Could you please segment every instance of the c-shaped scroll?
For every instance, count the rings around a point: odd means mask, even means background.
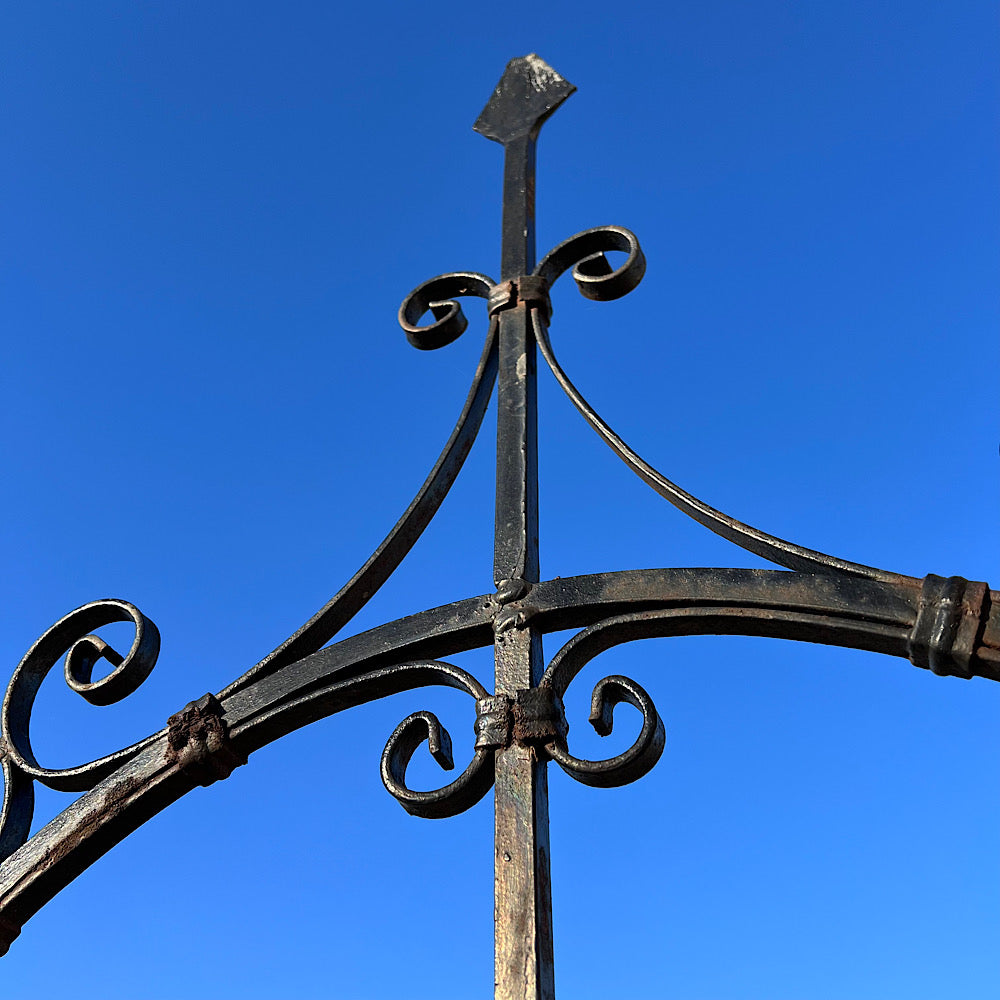
[[[564,737],[557,737],[545,746],[546,752],[571,777],[585,784],[598,787],[616,787],[634,782],[649,772],[660,759],[665,745],[665,729],[650,695],[637,682],[621,675],[612,675],[599,680],[593,689],[589,721],[599,735],[608,736],[612,732],[614,707],[624,702],[633,705],[642,715],[642,727],[631,747],[615,757],[597,761],[578,758],[569,753]],[[581,640],[591,630],[584,630],[565,644],[553,658],[540,684],[549,687],[560,702],[571,681],[600,649],[589,649]]]
[[[0,862],[27,840],[34,809],[34,780],[59,791],[86,791],[137,754],[145,746],[157,737],[157,733],[120,751],[76,767],[52,770],[38,765],[30,743],[30,718],[37,693],[50,670],[65,653],[64,675],[67,685],[93,705],[106,706],[121,700],[137,689],[150,673],[158,658],[160,639],[157,627],[131,603],[118,600],[103,600],[90,603],[71,612],[46,631],[27,652],[11,678],[0,711],[0,759],[4,780],[4,797],[0,823]],[[115,622],[130,622],[136,627],[132,646],[124,657],[92,631]],[[102,657],[112,665],[113,670],[100,680],[92,680],[93,669]]]

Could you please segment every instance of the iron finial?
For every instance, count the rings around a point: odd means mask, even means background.
[[[535,137],[544,122],[577,88],[565,79],[535,53],[524,56],[512,59],[508,64],[497,86],[473,127],[481,135],[505,145],[516,138],[529,136]]]

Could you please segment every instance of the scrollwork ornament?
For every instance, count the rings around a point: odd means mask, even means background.
[[[4,802],[0,828],[0,858],[6,856],[27,840],[33,808],[33,780],[59,791],[86,791],[130,759],[158,735],[154,734],[129,747],[83,765],[62,769],[48,769],[38,764],[30,744],[30,717],[38,690],[51,669],[65,653],[64,677],[70,688],[94,705],[107,705],[120,701],[138,688],[156,664],[160,642],[158,628],[131,603],[110,599],[90,603],[73,611],[47,630],[28,651],[11,677],[0,711],[0,757],[4,779]],[[136,632],[129,652],[124,656],[91,632],[114,622],[132,622]],[[92,680],[93,669],[100,659],[106,659],[114,669],[100,680]]]
[[[430,753],[442,768],[449,771],[454,769],[450,736],[432,712],[422,711],[409,715],[395,730],[386,745],[381,762],[381,776],[386,788],[409,814],[425,818],[445,818],[467,810],[484,796],[493,783],[493,750],[477,750],[470,764],[456,780],[443,788],[431,791],[415,791],[406,786],[405,773],[414,752],[420,744],[426,740]]]
[[[636,453],[591,406],[558,362],[549,339],[547,317],[535,309],[532,315],[533,328],[540,352],[558,382],[580,414],[621,460],[647,485],[682,512],[717,534],[746,550],[787,568],[809,572],[835,572],[890,583],[902,583],[904,578],[898,574],[837,558],[769,534],[716,509],[671,481]],[[585,231],[568,239],[549,252],[534,272],[549,287],[570,267],[581,294],[590,299],[606,301],[624,296],[639,284],[645,271],[645,259],[635,234],[623,227],[605,226]],[[618,269],[612,268],[605,255],[609,250],[627,253],[626,261]]]
[[[444,771],[454,770],[450,734],[431,711],[420,711],[410,715],[399,724],[388,740],[381,759],[381,777],[386,788],[409,814],[425,818],[446,818],[467,810],[480,801],[492,786],[494,778],[494,761],[492,748],[477,748],[471,762],[457,779],[443,788],[429,791],[419,791],[409,788],[406,783],[406,771],[416,749],[426,740],[431,754]],[[485,689],[472,675],[453,665],[437,660],[392,667],[395,672],[419,669],[432,673],[435,681],[467,692],[477,700],[477,705],[488,695]]]
[[[420,350],[434,350],[452,343],[467,329],[468,322],[457,299],[468,295],[487,299],[494,282],[488,276],[473,272],[454,272],[429,279],[409,293],[400,307],[398,320],[410,344]],[[435,321],[425,326],[417,325],[427,312],[431,312]]]
[[[636,708],[642,716],[642,726],[633,744],[624,752],[614,757],[596,761],[578,758],[569,753],[565,737],[557,738],[546,744],[546,752],[569,775],[582,783],[597,787],[616,787],[634,782],[649,772],[660,759],[665,745],[665,729],[651,697],[638,682],[621,675],[611,675],[600,680],[593,689],[589,721],[599,735],[608,736],[613,731],[615,706],[625,702]],[[587,643],[591,629],[587,629],[570,639],[551,660],[540,685],[550,687],[560,700],[576,675],[602,649]]]
[[[28,840],[33,813],[34,799],[33,780],[17,767],[10,758],[4,745],[0,750],[0,769],[3,775],[4,789],[2,812],[0,812],[0,863]]]
[[[646,261],[637,237],[627,228],[615,226],[601,226],[579,233],[553,248],[537,266],[534,273],[550,288],[562,274],[572,268],[572,275],[583,297],[597,301],[608,301],[623,297],[637,287],[645,273]],[[628,256],[617,269],[611,266],[605,254],[614,251],[623,252]]]
[[[595,761],[578,758],[569,753],[564,740],[555,740],[545,746],[547,753],[564,771],[576,780],[593,787],[616,787],[634,782],[649,772],[660,759],[665,745],[665,728],[650,696],[637,682],[620,675],[612,675],[599,681],[593,691],[589,721],[600,736],[608,736],[613,730],[613,707],[623,702],[633,705],[642,715],[642,726],[639,734],[631,747],[623,753],[611,758]]]

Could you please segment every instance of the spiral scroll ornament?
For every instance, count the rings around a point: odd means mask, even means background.
[[[133,605],[124,601],[110,599],[89,603],[68,614],[42,635],[26,654],[12,675],[0,711],[0,758],[4,779],[4,801],[0,824],[0,861],[14,851],[28,838],[33,811],[33,781],[38,781],[53,789],[63,791],[86,791],[126,762],[159,735],[155,733],[132,746],[73,768],[49,769],[38,764],[30,744],[30,715],[42,681],[65,653],[64,674],[67,685],[93,705],[105,706],[122,700],[138,688],[153,669],[159,652],[160,638],[156,626]],[[92,631],[115,622],[131,622],[136,630],[132,645],[125,657]],[[96,681],[92,679],[94,668],[102,658],[113,666],[110,673]]]
[[[381,776],[386,788],[409,814],[426,818],[445,818],[462,812],[479,802],[492,786],[494,777],[493,752],[487,748],[477,748],[471,762],[458,778],[443,788],[430,791],[415,791],[406,785],[406,770],[415,751],[425,740],[431,754],[444,771],[454,770],[450,734],[433,713],[421,710],[404,719],[389,738],[381,759]],[[451,664],[437,661],[401,665],[393,670],[423,670],[437,682],[465,691],[477,699],[477,706],[488,696],[485,688],[469,673]]]
[[[622,703],[631,704],[642,716],[641,730],[630,748],[615,757],[595,761],[577,758],[568,751],[565,735],[554,739],[545,748],[549,756],[570,776],[585,784],[598,787],[614,787],[631,783],[646,775],[659,761],[665,745],[665,729],[652,699],[642,686],[633,680],[621,675],[611,675],[600,680],[593,689],[589,721],[599,735],[608,736],[613,731],[615,706]],[[561,702],[569,685],[586,664],[603,649],[587,644],[591,629],[586,629],[569,640],[551,660],[540,686],[552,690],[554,698]]]
[[[488,276],[473,272],[455,272],[435,277],[421,284],[407,295],[399,309],[398,320],[411,345],[420,350],[434,350],[452,343],[467,329],[468,323],[457,298],[468,296],[487,298],[494,283]],[[417,325],[428,311],[434,316],[433,322],[425,326]]]
[[[665,730],[661,719],[650,696],[637,682],[620,675],[613,675],[599,680],[593,691],[589,721],[599,735],[608,737],[613,729],[613,710],[616,705],[624,702],[633,705],[642,715],[642,726],[639,734],[631,747],[623,753],[607,759],[595,761],[578,758],[569,753],[564,740],[554,740],[546,746],[547,753],[563,770],[577,781],[595,787],[616,787],[634,782],[649,772],[660,759],[665,745]]]
[[[644,482],[683,513],[727,540],[778,565],[806,572],[834,572],[890,583],[901,583],[905,579],[901,575],[834,557],[769,534],[717,510],[671,481],[630,448],[589,404],[556,359],[548,334],[548,318],[536,309],[533,313],[533,329],[539,349],[560,386],[586,421],[622,461]],[[538,266],[535,272],[549,287],[570,268],[579,291],[587,298],[604,301],[621,297],[634,289],[642,279],[645,269],[645,259],[635,235],[622,227],[606,226],[585,231],[570,238],[550,251]],[[610,251],[625,252],[626,260],[619,268],[612,268],[605,254]]]
[[[645,274],[646,262],[637,237],[627,228],[615,226],[603,226],[581,232],[560,243],[547,254],[533,272],[551,287],[562,274],[570,270],[580,292],[586,298],[597,301],[610,301],[624,296],[637,287]],[[609,252],[624,252],[627,258],[619,267],[613,268],[605,255]]]

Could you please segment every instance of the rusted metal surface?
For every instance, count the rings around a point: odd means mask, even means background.
[[[989,616],[990,592],[986,584],[968,581],[961,577],[943,578],[930,573],[923,581],[917,619],[908,644],[908,653],[910,661],[941,676],[956,676],[968,679],[975,675],[971,660],[981,640]]]
[[[168,721],[166,760],[199,785],[206,786],[228,777],[236,767],[246,764],[247,759],[233,748],[222,706],[210,692],[196,701],[189,703],[182,711],[171,716]]]
[[[450,734],[430,711],[414,711],[390,735],[380,764],[385,788],[415,817],[442,818],[467,810],[495,789],[495,996],[506,1000],[554,997],[546,766],[551,759],[576,780],[601,788],[635,781],[654,767],[665,747],[665,726],[651,698],[636,680],[617,674],[600,679],[592,692],[590,723],[601,736],[611,733],[617,704],[634,705],[644,720],[632,747],[604,761],[574,757],[562,698],[582,667],[612,646],[645,638],[716,634],[755,635],[849,647],[901,657],[943,676],[1000,680],[1000,595],[959,576],[912,578],[819,553],[745,525],[686,492],[639,457],[593,410],[557,361],[549,338],[550,288],[568,270],[585,297],[609,301],[631,292],[645,275],[645,260],[635,234],[615,225],[584,231],[558,245],[534,265],[535,144],[543,122],[574,89],[535,55],[511,61],[475,128],[505,147],[504,200],[500,282],[473,271],[442,275],[420,284],[402,303],[398,320],[413,347],[431,351],[454,341],[469,328],[458,297],[482,297],[487,330],[483,350],[457,425],[424,484],[382,544],[331,601],[275,650],[218,694],[204,696],[172,716],[164,729],[114,754],[72,768],[50,769],[38,764],[30,745],[30,717],[41,682],[63,656],[66,684],[95,705],[112,704],[134,691],[154,667],[160,647],[157,627],[134,606],[118,599],[93,602],[64,617],[33,644],[11,677],[0,713],[0,760],[5,784],[0,833],[0,955],[34,913],[89,865],[152,816],[197,786],[223,779],[257,750],[305,725],[388,695],[437,684],[467,693],[476,731],[472,759],[461,774],[433,791],[415,791],[406,784],[407,766],[423,742],[444,771],[454,770]],[[541,581],[538,560],[536,348],[582,416],[637,476],[684,513],[739,546],[788,569],[685,568],[641,569]],[[439,508],[478,434],[495,382],[499,384],[494,580],[491,592],[411,615],[326,646],[391,575]],[[82,795],[30,839],[34,782]],[[493,689],[446,659],[455,653],[492,645],[496,654]],[[131,622],[135,638],[124,656],[91,633],[112,622]],[[543,635],[571,629],[577,632],[546,660]],[[91,676],[102,659],[113,669],[97,682]],[[625,263],[612,269],[607,252],[624,252]]]

